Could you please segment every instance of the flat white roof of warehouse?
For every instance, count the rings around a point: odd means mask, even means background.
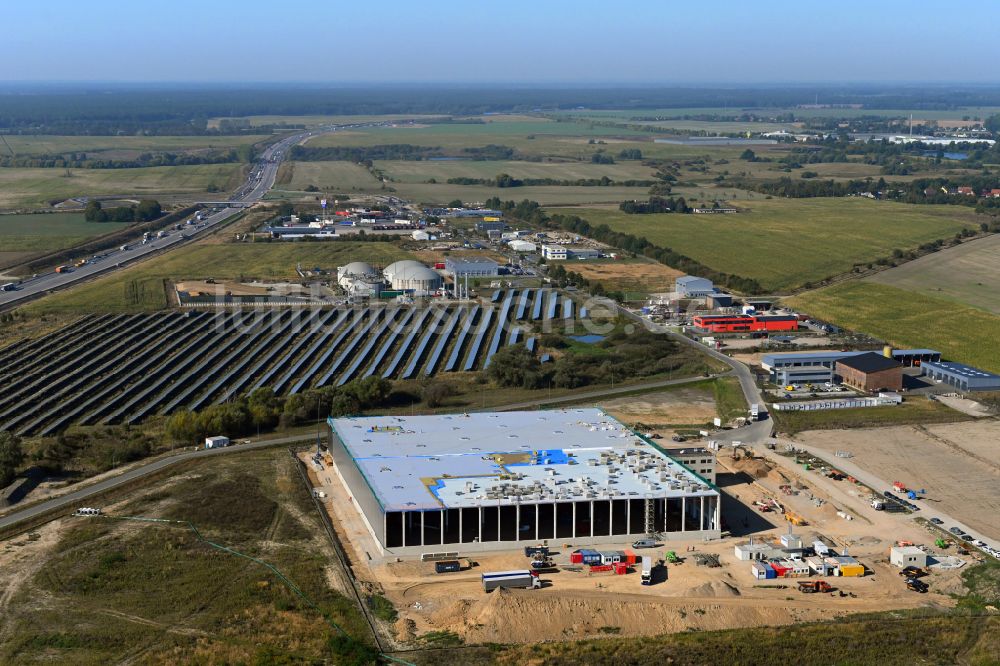
[[[393,416],[331,419],[330,423],[385,511],[406,511],[601,499],[639,499],[718,494],[712,486],[597,408],[580,409],[422,416]]]

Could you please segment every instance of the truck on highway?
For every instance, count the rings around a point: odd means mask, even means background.
[[[55,272],[58,274],[66,273],[70,272],[70,267],[66,265],[60,265],[55,268]]]
[[[163,238],[168,236],[168,232],[165,230],[160,230],[157,234],[157,238]]]
[[[124,244],[119,247],[120,252],[121,251],[124,252],[129,250],[130,248],[130,246],[126,244]]]
[[[15,291],[17,288],[17,283],[12,282],[1,285],[0,289],[5,292],[10,291]]]
[[[651,585],[652,581],[652,557],[647,555],[642,557],[641,582],[642,585]]]
[[[541,582],[536,571],[528,570],[512,570],[514,571],[494,572],[482,573],[482,583],[484,589],[487,593],[499,588],[512,589],[536,589],[541,588]]]

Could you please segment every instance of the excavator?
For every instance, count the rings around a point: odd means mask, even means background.
[[[825,581],[821,580],[816,581],[800,581],[798,584],[799,591],[803,593],[825,593],[834,591],[833,587]]]

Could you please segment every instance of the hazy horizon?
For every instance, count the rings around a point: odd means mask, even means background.
[[[443,0],[419,5],[390,0],[371,6],[313,0],[289,0],[276,9],[272,3],[151,0],[138,6],[123,0],[109,0],[95,4],[53,0],[45,5],[18,3],[4,11],[9,29],[0,45],[0,80],[6,84],[136,84],[141,83],[262,85],[278,83],[340,86],[431,85],[555,86],[723,86],[883,84],[908,85],[991,85],[1000,82],[993,66],[998,52],[992,30],[1000,18],[999,5],[983,1],[966,3],[951,35],[934,34],[926,18],[939,15],[940,6],[921,0],[877,6],[855,0],[821,8],[774,0],[751,3],[727,1],[691,6],[639,1],[624,9],[592,0],[536,3],[514,0],[496,8]]]

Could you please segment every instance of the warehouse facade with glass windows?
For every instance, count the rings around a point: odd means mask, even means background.
[[[392,554],[516,548],[518,542],[579,543],[618,543],[651,534],[661,538],[718,538],[720,531],[720,494],[714,485],[669,456],[663,450],[598,409],[560,410],[420,416],[395,416],[330,419],[330,451],[337,473],[383,551]]]

